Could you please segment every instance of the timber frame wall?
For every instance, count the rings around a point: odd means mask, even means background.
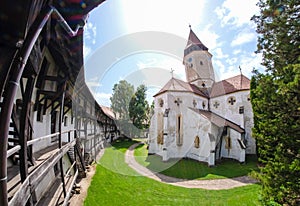
[[[86,165],[96,159],[106,140],[112,134],[117,135],[117,129],[113,118],[104,113],[101,107],[95,100],[85,83],[83,67],[83,26],[85,22],[85,16],[94,8],[103,2],[103,0],[86,0],[84,5],[73,0],[22,0],[12,1],[4,0],[0,9],[0,92],[0,205],[44,205],[47,201],[48,205],[68,204],[72,189],[78,175],[84,176]],[[54,188],[55,193],[51,193],[48,202],[45,197],[50,188]],[[44,158],[40,158],[42,154]]]

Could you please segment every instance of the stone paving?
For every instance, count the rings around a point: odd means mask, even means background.
[[[251,178],[247,176],[243,176],[234,178],[216,179],[208,180],[189,180],[176,178],[167,176],[162,174],[156,173],[150,170],[136,162],[134,155],[134,150],[140,143],[136,143],[131,146],[126,152],[125,157],[125,162],[132,168],[140,174],[148,177],[160,182],[177,186],[179,186],[187,188],[199,188],[211,190],[218,190],[229,189],[237,187],[239,187],[251,184],[257,183],[257,180]]]

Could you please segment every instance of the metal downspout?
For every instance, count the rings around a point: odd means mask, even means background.
[[[28,33],[21,48],[18,52],[9,70],[13,73],[10,75],[10,79],[8,83],[6,95],[3,99],[3,106],[1,110],[0,117],[0,166],[1,164],[0,173],[0,206],[8,206],[7,185],[7,148],[9,128],[10,120],[12,112],[14,100],[16,95],[20,80],[23,73],[24,69],[33,47],[43,28],[53,12],[55,13],[58,18],[58,22],[67,32],[71,36],[75,36],[79,30],[82,26],[78,24],[74,32],[56,9],[55,7],[51,6],[47,6],[39,15],[36,19],[33,24],[30,28]]]

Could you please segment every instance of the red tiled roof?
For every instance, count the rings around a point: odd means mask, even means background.
[[[210,96],[213,97],[220,96],[222,95],[231,93],[244,90],[249,90],[250,88],[250,80],[245,76],[241,74],[234,77],[217,82],[213,85],[212,90]]]
[[[115,119],[115,116],[113,112],[110,107],[102,106],[101,107],[102,111],[109,117],[112,119]]]
[[[185,92],[191,92],[198,95],[205,97],[208,96],[200,90],[194,85],[175,78],[171,78],[166,84],[158,93],[154,95],[154,97],[167,91]]]
[[[191,109],[197,113],[201,115],[219,127],[226,127],[226,126],[231,128],[235,130],[240,133],[244,133],[246,131],[238,125],[214,113],[209,111],[196,109],[192,108],[189,109]]]

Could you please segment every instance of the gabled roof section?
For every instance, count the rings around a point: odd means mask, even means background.
[[[229,127],[235,130],[240,133],[245,133],[245,130],[238,125],[233,122],[214,113],[210,111],[197,109],[193,108],[190,108],[190,109],[199,114],[210,121],[211,122],[219,127]]]
[[[208,51],[208,49],[200,40],[196,35],[190,27],[190,31],[188,39],[187,44],[184,51],[184,55],[186,55],[192,52],[193,51],[197,50],[200,51]]]
[[[227,94],[232,93],[239,91],[248,90],[250,89],[250,81],[247,77],[242,74],[236,76],[214,83],[214,84],[212,88],[210,97],[215,97]]]
[[[115,119],[115,116],[111,108],[109,107],[107,107],[102,105],[100,106],[102,110],[106,115],[112,119]]]
[[[207,97],[208,96],[199,89],[199,88],[192,84],[190,84],[181,80],[177,79],[173,77],[173,78],[170,79],[166,84],[158,93],[153,96],[158,96],[158,95],[168,91],[183,92],[189,92],[205,97]]]

